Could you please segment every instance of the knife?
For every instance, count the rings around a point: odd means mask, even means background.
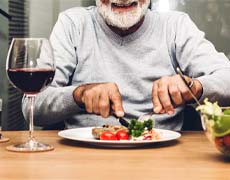
[[[116,116],[115,112],[114,114],[113,112],[113,116],[118,119],[119,123],[123,126],[128,127],[129,126],[129,122],[123,118],[121,117]]]

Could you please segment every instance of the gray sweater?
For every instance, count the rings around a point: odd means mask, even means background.
[[[118,86],[122,96],[125,113],[125,118],[136,118],[145,113],[151,112],[153,108],[151,91],[152,91],[153,82],[163,76],[170,76],[175,75],[175,71],[172,65],[171,58],[171,54],[174,54],[181,68],[187,75],[197,79],[203,84],[203,94],[200,101],[207,97],[212,101],[218,101],[223,105],[230,105],[230,64],[228,60],[222,53],[218,53],[212,44],[204,38],[204,33],[199,30],[185,13],[179,12],[174,12],[162,13],[149,10],[146,16],[143,24],[136,32],[124,37],[121,37],[110,30],[98,13],[95,7],[87,8],[74,8],[61,13],[52,33],[50,38],[54,51],[57,69],[54,79],[50,87],[42,92],[36,97],[35,110],[35,124],[40,125],[47,125],[65,120],[66,128],[82,127],[89,126],[97,126],[105,124],[118,124],[118,121],[113,117],[105,119],[93,114],[88,114],[75,103],[72,94],[74,89],[81,84],[101,82],[115,82]],[[165,114],[155,116],[155,123],[157,128],[177,130],[181,129],[183,118],[182,111],[184,107],[178,107],[172,116]]]

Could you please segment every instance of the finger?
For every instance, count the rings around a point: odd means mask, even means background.
[[[109,98],[107,94],[104,94],[100,96],[99,103],[99,112],[102,117],[107,118],[109,116],[110,110],[110,103]]]
[[[152,100],[154,109],[152,110],[156,113],[161,113],[163,112],[163,108],[159,99],[158,94],[158,81],[155,81],[153,85],[152,92]]]
[[[88,113],[93,113],[93,96],[87,91],[85,91],[82,97],[82,101],[85,105],[85,108]]]
[[[122,104],[122,98],[119,92],[117,91],[113,92],[110,94],[110,99],[112,103],[112,108],[117,117],[123,117],[124,115],[124,110]]]
[[[178,106],[184,103],[182,96],[178,87],[177,84],[173,83],[169,85],[169,92],[171,99],[171,100],[175,106]]]
[[[182,79],[181,78],[178,84],[179,91],[181,92],[181,96],[182,96],[184,102],[186,102],[192,100],[192,97],[190,93],[189,94],[189,89],[188,88]],[[187,82],[187,77],[186,80]]]
[[[168,79],[167,79],[160,81],[160,83],[158,85],[158,96],[161,103],[165,111],[170,115],[172,115],[174,113],[174,109],[170,98],[168,86]]]
[[[92,110],[95,114],[99,114],[100,112],[99,108],[99,104],[100,94],[96,93],[95,94],[93,97],[92,104],[93,108],[92,106],[93,109]]]

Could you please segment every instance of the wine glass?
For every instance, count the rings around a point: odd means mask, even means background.
[[[8,146],[7,150],[13,151],[26,152],[49,151],[54,149],[53,146],[46,144],[41,143],[37,141],[33,134],[34,128],[33,123],[34,119],[33,115],[34,101],[37,94],[43,90],[52,82],[55,72],[55,65],[53,53],[50,43],[47,39],[43,38],[14,38],[11,43],[8,53],[6,65],[6,71],[9,79],[13,86],[24,93],[28,101],[29,113],[29,135],[28,139],[25,143]]]
[[[1,126],[0,129],[0,143],[6,142],[9,141],[9,138],[6,137],[2,135],[1,130]],[[1,118],[2,104],[2,99],[0,97],[0,120]]]

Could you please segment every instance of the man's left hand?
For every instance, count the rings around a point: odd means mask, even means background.
[[[152,92],[153,111],[156,113],[167,113],[171,116],[174,112],[174,108],[188,102],[191,102],[193,99],[190,93],[189,92],[188,88],[184,83],[180,76],[178,75],[173,75],[175,76],[170,76],[162,77],[161,79],[154,81]],[[202,92],[202,87],[201,83],[197,80],[196,79],[192,79],[189,77],[185,76],[185,78],[187,82],[194,81],[192,86],[191,89],[195,96],[198,98],[201,96]]]

